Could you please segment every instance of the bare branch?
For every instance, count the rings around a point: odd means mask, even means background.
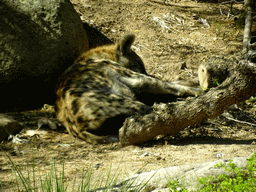
[[[147,0],[153,3],[156,3],[167,6],[172,6],[184,8],[202,8],[199,6],[195,6],[187,5],[183,5],[175,3],[167,3],[162,1],[154,0]]]
[[[119,138],[123,146],[124,145],[139,144],[150,140],[161,134],[174,136],[187,127],[193,125],[200,123],[209,118],[213,118],[223,113],[223,111],[231,105],[246,100],[254,93],[256,89],[255,82],[256,84],[256,67],[249,63],[245,62],[241,63],[235,64],[234,68],[229,70],[228,77],[222,84],[215,88],[211,88],[206,95],[195,98],[191,98],[184,101],[177,102],[166,104],[156,104],[153,106],[154,110],[153,112],[142,117],[133,117],[127,118],[123,126],[119,131]]]
[[[251,0],[245,0],[246,14],[247,12],[245,22],[244,34],[243,41],[243,52],[245,55],[248,51],[249,44],[251,39],[251,35],[252,19],[252,13]]]

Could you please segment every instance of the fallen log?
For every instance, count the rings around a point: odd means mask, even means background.
[[[165,104],[162,103],[153,105],[153,112],[142,117],[131,117],[127,118],[123,126],[119,131],[119,140],[123,146],[127,145],[140,144],[153,139],[158,135],[166,135],[174,136],[187,127],[200,123],[209,118],[213,118],[223,113],[224,110],[233,104],[241,102],[249,98],[256,91],[256,69],[255,64],[244,61],[239,62],[231,65],[227,72],[227,77],[225,81],[218,86],[210,89],[207,93],[199,97],[189,98],[185,101],[181,101]]]

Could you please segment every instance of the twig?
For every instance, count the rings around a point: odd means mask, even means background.
[[[182,5],[174,3],[166,3],[161,1],[153,0],[147,0],[153,3],[157,3],[163,5],[169,6],[173,6],[185,8],[200,8],[202,7],[196,6],[186,5]]]
[[[219,8],[221,16],[223,14],[221,8]]]
[[[229,18],[231,14],[230,13],[229,11],[226,17],[227,18]]]
[[[248,51],[249,44],[251,39],[251,35],[252,21],[252,13],[251,0],[245,0],[245,5],[247,13],[246,15],[245,24],[244,32],[243,43],[243,53],[245,53],[245,55]]]
[[[256,43],[251,43],[253,44],[249,44],[249,48],[254,47],[256,46]],[[251,36],[254,37],[256,36]]]
[[[230,1],[222,2],[219,4],[229,4],[232,3],[241,4],[245,3],[242,1],[240,2],[232,0]]]
[[[150,51],[153,51],[144,46],[139,44],[137,44],[137,45]]]
[[[254,126],[256,127],[256,124],[251,123],[243,121],[237,120],[233,118],[225,116],[225,118],[226,118],[233,121],[240,123],[242,123]]]

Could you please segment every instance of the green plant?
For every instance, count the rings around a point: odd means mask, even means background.
[[[218,20],[214,20],[212,24],[214,30],[219,31],[220,31],[224,24],[223,22]]]
[[[51,165],[51,167],[50,171],[44,178],[40,177],[40,185],[43,190],[44,188],[44,191],[51,191],[62,192],[67,191],[67,185],[66,187],[65,182],[64,177],[65,179],[64,170],[64,160],[62,166],[62,171],[58,176],[56,169],[56,163],[53,161]],[[35,166],[31,166],[33,167],[33,174],[34,182],[34,186],[36,186],[36,181],[35,172],[34,170]]]
[[[187,192],[187,190],[182,188],[182,186],[178,180],[172,180],[174,181],[169,181],[168,185],[166,186],[168,187],[170,191],[175,192]]]
[[[247,13],[245,10],[241,12],[237,18],[236,20],[235,18],[235,30],[240,29],[238,28],[243,28],[245,23],[245,18]]]
[[[219,192],[224,191],[245,192],[255,191],[256,189],[256,174],[255,176],[256,170],[256,161],[255,156],[256,158],[256,154],[255,152],[248,160],[248,161],[247,165],[245,169],[239,168],[230,160],[230,161],[227,165],[227,166],[222,163],[216,165],[216,167],[224,167],[226,172],[227,171],[233,173],[233,176],[230,176],[230,177],[225,174],[220,175],[219,177],[215,179],[211,176],[199,179],[199,182],[205,186],[199,191],[202,192],[216,191]]]
[[[139,184],[135,183],[136,180],[125,182],[119,183],[117,181],[120,177],[119,166],[116,171],[113,175],[111,172],[112,165],[108,170],[103,170],[96,180],[93,177],[93,167],[91,164],[88,169],[82,169],[81,177],[80,177],[78,182],[78,177],[74,175],[72,186],[68,186],[68,185],[65,179],[65,172],[64,159],[63,157],[62,169],[59,173],[56,167],[56,162],[52,159],[51,167],[49,172],[43,175],[38,176],[38,171],[42,171],[42,167],[37,166],[35,163],[34,158],[31,164],[27,163],[25,166],[25,173],[21,166],[16,165],[8,154],[6,154],[12,166],[13,174],[12,183],[12,190],[16,191],[35,192],[39,191],[42,192],[61,192],[72,191],[81,192],[92,191],[96,189],[101,189],[102,191],[106,191],[113,188],[118,187],[118,190],[125,191],[146,191],[151,187],[147,184],[153,176],[147,180],[142,182]],[[1,187],[1,181],[0,184]]]
[[[220,84],[215,78],[214,80],[215,83],[218,87]]]
[[[21,172],[21,167],[16,165],[12,160],[8,154],[7,155],[7,156],[12,166],[13,173],[15,176],[15,180],[12,184],[12,188],[17,188],[17,191],[24,191],[28,192],[37,191],[52,191],[61,192],[66,191],[67,187],[66,185],[65,187],[64,176],[64,160],[63,162],[62,171],[60,175],[57,174],[55,166],[55,162],[53,162],[50,171],[45,177],[41,177],[37,179],[35,175],[35,163],[33,158],[32,165],[32,171],[30,170],[28,162],[26,167],[26,173]],[[40,181],[40,188],[38,185],[38,180],[41,180]]]
[[[247,100],[245,101],[246,103],[247,104],[255,108],[256,106],[256,97],[252,96]]]
[[[203,187],[199,187],[197,191],[202,192],[249,192],[256,191],[256,153],[254,153],[248,160],[247,164],[245,168],[239,168],[230,160],[228,164],[226,166],[222,163],[215,165],[215,167],[224,167],[225,171],[227,171],[233,173],[231,177],[225,174],[223,174],[215,178],[213,176],[205,177],[199,179],[199,184],[203,185]],[[178,180],[172,180],[174,181],[169,181],[168,185],[169,191],[174,192],[187,192],[187,191]]]

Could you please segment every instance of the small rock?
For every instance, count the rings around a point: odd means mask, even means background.
[[[38,122],[38,129],[39,129],[43,126],[48,126],[50,129],[55,130],[57,129],[57,125],[59,125],[58,121],[57,120],[52,118],[43,117],[39,119]]]
[[[220,158],[224,157],[224,154],[223,153],[220,153],[216,154],[217,159],[218,158]]]
[[[95,165],[94,164],[94,168],[99,169],[102,165],[103,167],[103,163],[99,163]]]
[[[150,156],[150,153],[148,152],[144,152],[141,156],[145,157],[146,156]]]
[[[22,139],[20,138],[16,135],[9,135],[8,139],[12,139],[12,141],[15,145],[16,144],[28,143],[28,140],[26,139]]]
[[[22,126],[21,124],[20,124],[15,120],[11,117],[6,115],[0,114],[0,141],[2,141],[8,138],[9,135],[13,135],[21,131],[23,127]]]

